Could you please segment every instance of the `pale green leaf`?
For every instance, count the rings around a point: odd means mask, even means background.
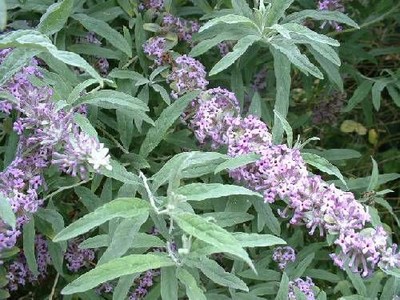
[[[10,203],[4,195],[0,193],[0,219],[2,220],[13,228],[15,228],[16,224],[16,217],[11,207]]]
[[[250,19],[246,17],[238,15],[232,14],[228,14],[223,16],[214,18],[209,21],[202,26],[198,32],[202,32],[216,25],[221,23],[232,24],[237,24],[241,23],[250,25],[254,28],[258,29],[257,25]]]
[[[199,286],[198,287],[197,281],[188,271],[181,267],[176,270],[176,276],[179,280],[182,284],[183,283],[186,289],[186,294],[189,299],[190,300],[207,300],[207,299],[202,290]]]
[[[166,255],[146,254],[134,254],[124,257],[115,259],[109,262],[99,266],[82,275],[64,288],[61,292],[61,294],[66,295],[82,292],[89,290],[104,282],[112,280],[119,277],[136,273],[140,273],[152,269],[169,266],[173,266],[174,262]]]
[[[148,203],[143,200],[136,198],[119,198],[108,203],[97,209],[93,212],[87,214],[70,225],[57,234],[53,241],[57,242],[70,239],[87,232],[92,229],[114,218],[133,218],[145,213],[148,211],[149,207]]]
[[[40,22],[38,26],[38,30],[44,34],[49,35],[53,34],[61,30],[67,21],[72,11],[74,0],[62,0],[61,2],[55,3],[49,6],[47,10],[40,19]]]
[[[230,158],[216,167],[214,173],[215,174],[216,174],[226,169],[230,170],[234,170],[235,169],[246,165],[257,161],[260,157],[260,154],[251,153],[250,154],[246,154]]]
[[[249,35],[242,38],[237,42],[233,48],[233,50],[227,54],[219,61],[214,66],[210,71],[209,74],[211,76],[217,74],[230,66],[245,53],[248,48],[257,41],[259,41],[261,37],[254,35]]]
[[[26,261],[30,271],[35,275],[39,275],[38,269],[38,265],[36,260],[35,249],[35,225],[34,220],[35,219],[31,218],[28,223],[24,224],[23,227],[22,234],[23,232],[23,252],[26,259]]]
[[[276,245],[283,245],[287,243],[284,240],[273,235],[268,234],[246,233],[236,232],[238,233],[234,233],[234,237],[238,240],[242,247],[268,247]]]
[[[84,14],[78,14],[71,16],[75,19],[81,23],[87,30],[95,33],[104,38],[112,45],[123,52],[130,57],[132,56],[132,51],[131,47],[125,38],[117,31],[105,22],[95,18],[89,16]]]
[[[200,201],[211,198],[215,198],[224,197],[232,195],[246,195],[263,197],[258,193],[254,192],[246,188],[240,186],[224,184],[214,183],[208,183],[210,184],[202,183],[191,183],[183,186],[176,190],[176,193],[180,194],[185,196],[186,200],[193,201]]]

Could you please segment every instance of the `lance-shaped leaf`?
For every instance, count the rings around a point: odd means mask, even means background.
[[[234,237],[238,240],[242,247],[267,247],[275,245],[283,245],[287,243],[284,240],[273,235],[268,234],[244,233],[236,232],[238,233],[234,233]]]
[[[61,2],[52,4],[48,8],[45,14],[41,17],[40,22],[38,26],[38,30],[46,35],[50,35],[55,33],[61,30],[68,19],[72,11],[74,0],[64,0]]]
[[[266,26],[271,26],[274,24],[278,23],[279,20],[283,17],[285,12],[293,2],[295,0],[280,0],[278,1],[272,1],[271,6],[266,16]]]
[[[224,70],[233,64],[236,60],[242,56],[251,45],[260,40],[260,37],[256,35],[249,35],[240,39],[237,43],[233,48],[232,52],[230,52],[221,59],[210,71],[210,76],[214,75]]]
[[[179,281],[185,285],[187,297],[191,300],[205,300],[207,299],[202,290],[199,286],[198,287],[197,281],[188,271],[182,268],[178,268],[176,271],[176,276],[179,280]]]
[[[131,47],[125,38],[117,31],[105,22],[101,20],[94,18],[84,14],[77,14],[72,17],[80,22],[88,31],[94,32],[104,38],[112,45],[123,52],[130,57],[132,56],[132,51]]]
[[[180,194],[185,196],[187,200],[194,201],[200,201],[211,198],[216,198],[228,196],[233,195],[242,195],[257,196],[262,197],[260,194],[243,187],[234,185],[227,185],[216,183],[208,183],[210,184],[202,183],[194,183],[183,186],[175,191]]]
[[[102,283],[119,277],[136,273],[140,273],[152,269],[156,269],[162,267],[173,266],[175,263],[166,255],[146,254],[144,255],[134,254],[124,257],[115,259],[107,263],[103,264],[84,274],[66,286],[61,292],[63,295],[67,295],[86,291],[93,288]]]
[[[172,216],[177,223],[180,228],[187,233],[201,240],[218,248],[223,252],[229,253],[243,259],[250,267],[254,269],[254,266],[247,253],[242,247],[239,241],[230,233],[216,224],[209,222],[205,219],[201,217],[194,214],[188,213],[179,213]]]
[[[335,21],[336,22],[346,24],[355,28],[359,28],[358,24],[355,22],[345,14],[338,11],[318,10],[302,10],[302,11],[291,14],[286,17],[283,21],[284,23],[291,22],[302,23],[307,18],[311,18],[317,20]]]
[[[5,196],[4,198],[4,195],[0,193],[0,219],[2,219],[2,220],[13,228],[15,228],[16,224],[16,218],[14,213],[9,202]]]
[[[143,200],[136,198],[119,198],[108,203],[97,209],[93,212],[87,214],[70,225],[57,234],[53,240],[55,242],[67,240],[75,237],[87,232],[92,229],[114,218],[133,218],[146,213],[149,209],[148,203]]]
[[[232,24],[236,24],[241,23],[249,25],[255,29],[259,30],[258,29],[257,25],[250,19],[246,17],[238,15],[233,14],[230,14],[215,18],[209,21],[200,28],[199,32],[202,32],[216,25],[221,23]]]

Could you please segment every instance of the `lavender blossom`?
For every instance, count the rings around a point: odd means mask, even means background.
[[[146,9],[152,9],[156,11],[161,11],[164,7],[164,0],[143,0],[145,1],[141,1],[141,2],[139,5],[139,9],[143,10]]]
[[[176,33],[178,36],[178,40],[185,41],[192,45],[193,34],[198,32],[200,28],[199,22],[186,20],[182,18],[173,16],[173,15],[168,14],[164,16],[162,23],[163,27],[163,31]]]
[[[323,0],[318,2],[318,10],[323,10],[344,12],[344,7],[340,0]],[[322,29],[326,24],[328,24],[333,27],[336,31],[340,31],[342,30],[342,26],[336,22],[334,21],[325,21],[321,26]]]
[[[93,262],[95,258],[95,252],[91,249],[80,249],[79,244],[84,240],[80,238],[69,241],[67,250],[64,256],[67,263],[67,268],[72,272],[78,272],[81,268],[85,267],[89,267],[92,262]]]
[[[283,270],[289,262],[294,262],[296,258],[295,252],[293,248],[289,246],[284,246],[286,247],[278,247],[274,249],[273,257],[272,257],[275,262],[277,262],[280,269]]]
[[[313,288],[315,285],[310,277],[306,277],[306,281],[300,278],[295,279],[294,281],[290,281],[289,284],[289,288],[288,299],[291,300],[296,300],[295,287],[299,289],[306,297],[307,300],[316,300]]]
[[[144,53],[150,57],[150,58],[154,59],[155,65],[159,66],[163,64],[162,57],[166,50],[166,42],[165,38],[159,37],[153,37],[146,41],[144,45],[143,44]]]
[[[173,90],[171,94],[173,98],[177,98],[185,93],[195,90],[204,90],[208,84],[208,81],[205,79],[206,75],[205,67],[198,61],[186,55],[183,55],[175,59],[176,66],[173,66],[172,71],[167,78],[167,80]]]
[[[194,103],[193,101],[191,110],[195,111],[194,115],[190,123],[190,127],[194,130],[196,137],[200,143],[204,143],[205,139],[210,139],[214,149],[222,145],[227,143],[225,133],[228,128],[226,121],[231,118],[238,115],[240,110],[238,102],[234,94],[225,89],[219,88],[210,89],[202,93]]]
[[[153,279],[154,277],[160,275],[159,271],[153,270],[147,270],[139,279],[138,284],[135,289],[135,291],[130,294],[128,298],[130,300],[136,300],[143,299],[147,294],[149,289],[153,284]]]
[[[19,255],[10,265],[6,265],[7,272],[6,277],[9,280],[8,287],[10,291],[16,291],[20,286],[24,286],[28,283],[36,283],[40,280],[44,279],[47,275],[47,270],[50,263],[50,256],[48,250],[47,242],[42,235],[37,235],[35,238],[35,247],[36,259],[38,266],[38,275],[34,275],[30,270],[27,265],[25,255],[21,252]]]

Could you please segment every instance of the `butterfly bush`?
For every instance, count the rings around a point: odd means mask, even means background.
[[[41,193],[47,189],[43,174],[48,167],[52,165],[57,166],[64,173],[86,179],[91,171],[98,171],[102,168],[111,169],[110,158],[107,147],[82,131],[73,120],[74,113],[79,113],[80,108],[77,112],[57,108],[56,104],[51,99],[53,92],[48,86],[39,87],[32,84],[29,78],[32,76],[38,79],[44,78],[37,62],[34,58],[29,65],[24,67],[18,72],[0,90],[10,94],[13,100],[2,100],[0,108],[5,115],[10,115],[12,111],[16,111],[17,117],[13,125],[13,129],[19,137],[15,158],[0,174],[0,192],[6,197],[17,216],[17,225],[15,229],[11,229],[2,220],[0,231],[0,250],[12,248],[16,243],[18,237],[21,233],[22,226],[30,220],[30,214],[35,213],[42,204]],[[1,64],[12,50],[6,49],[0,52]]]
[[[305,295],[307,300],[312,300],[316,299],[315,294],[312,288],[316,286],[315,285],[310,277],[306,277],[306,280],[299,278],[289,282],[289,288],[288,299],[292,300],[296,300],[298,299],[296,296],[295,292],[295,288],[297,288]]]
[[[200,25],[197,21],[189,20],[184,19],[179,17],[176,17],[170,14],[166,14],[163,18],[162,23],[162,30],[167,33],[176,33],[179,40],[187,42],[191,45],[193,45],[193,34],[197,33],[200,29]]]
[[[342,5],[341,0],[324,0],[318,2],[318,10],[325,11],[337,11],[344,12],[345,9],[343,3]],[[321,26],[322,29],[327,24],[331,26],[337,31],[342,31],[342,29],[343,29],[341,25],[335,21],[325,21]]]
[[[295,250],[291,247],[290,246],[286,246],[284,247],[278,247],[274,249],[274,252],[272,257],[274,261],[278,263],[278,265],[281,270],[285,269],[286,265],[290,262],[294,262],[296,258]]]
[[[174,90],[174,98],[190,91],[199,90],[204,90],[198,98],[194,100],[185,116],[191,118],[189,125],[200,143],[209,142],[214,149],[223,146],[227,147],[227,154],[232,157],[254,153],[261,156],[256,162],[229,171],[230,178],[256,191],[261,192],[266,203],[273,203],[278,200],[283,200],[287,205],[284,210],[278,211],[281,216],[289,219],[290,224],[294,226],[306,226],[311,236],[318,230],[320,236],[337,236],[335,243],[338,247],[337,253],[332,253],[331,257],[336,265],[343,269],[347,266],[364,276],[370,275],[381,260],[380,266],[389,267],[400,267],[399,253],[395,253],[396,246],[388,246],[388,236],[380,229],[369,228],[370,217],[365,207],[355,199],[354,194],[350,192],[345,192],[322,180],[320,176],[309,173],[300,152],[300,148],[291,148],[283,144],[272,144],[272,138],[268,126],[256,116],[250,115],[241,118],[238,102],[233,94],[227,90],[220,88],[206,90],[208,83],[204,66],[197,60],[186,55],[181,55],[176,60],[177,66],[173,66],[167,81]],[[379,242],[374,235],[366,235],[362,233],[369,230],[381,230]],[[371,244],[370,248],[363,247]]]

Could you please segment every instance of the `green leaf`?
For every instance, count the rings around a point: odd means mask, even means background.
[[[313,42],[311,45],[318,43],[323,44],[325,44],[337,47],[341,45],[340,44],[337,40],[334,39],[321,34],[319,34],[313,31],[307,27],[299,24],[293,23],[288,23],[281,25],[281,26],[293,34],[303,36]]]
[[[31,218],[28,223],[24,224],[23,227],[23,249],[25,258],[30,271],[36,276],[39,275],[35,252],[35,225],[34,220],[35,219]]]
[[[94,78],[100,83],[103,84],[103,80],[102,78],[91,65],[86,62],[83,58],[76,54],[71,52],[59,50],[54,46],[49,38],[41,33],[37,31],[33,30],[19,30],[4,34],[0,38],[0,48],[19,47],[28,48],[28,49],[44,51],[49,53],[55,58],[69,65],[81,68],[86,71]]]
[[[185,286],[186,290],[186,294],[189,299],[190,300],[207,300],[207,299],[202,290],[199,286],[198,287],[197,281],[187,270],[181,267],[176,270],[176,278]]]
[[[313,47],[310,49],[309,47],[309,50],[325,72],[328,76],[329,80],[335,84],[341,90],[339,91],[343,91],[343,81],[341,76],[339,70],[338,64],[335,65],[335,62],[340,64],[340,60],[339,57],[331,56],[333,55],[328,56],[329,52],[325,51],[322,51],[322,49]]]
[[[106,176],[128,184],[140,185],[141,183],[140,178],[139,180],[138,176],[131,172],[127,171],[125,167],[117,161],[112,159],[111,158],[110,163],[112,167],[112,171],[104,168],[100,170],[101,174],[105,175]]]
[[[394,102],[399,108],[400,106],[400,94],[398,90],[392,85],[388,85],[387,88],[387,90],[390,96]]]
[[[276,95],[274,109],[277,112],[284,118],[286,118],[288,112],[290,99],[289,97],[290,95],[291,77],[290,73],[291,69],[291,66],[285,55],[280,52],[276,50],[272,49],[272,52],[274,60],[274,69],[276,81]],[[278,115],[274,115],[274,125],[272,129],[272,134],[274,144],[280,144],[282,140],[284,129],[279,120]]]
[[[166,300],[178,300],[178,283],[177,278],[175,273],[176,269],[175,265],[174,267],[167,267],[161,268],[161,299]]]
[[[378,187],[378,183],[379,173],[377,162],[371,157],[372,162],[373,166],[372,173],[370,177],[370,180],[367,188],[367,192],[372,191]]]
[[[274,38],[270,41],[270,45],[275,49],[279,51],[285,55],[298,69],[308,76],[310,74],[318,78],[323,79],[323,75],[317,67],[313,64],[309,60],[306,55],[302,54],[298,48],[293,41],[281,38]]]
[[[40,53],[40,50],[22,48],[18,48],[14,50],[6,56],[0,65],[0,85],[4,85],[8,80],[24,66],[28,64],[34,56]]]
[[[291,127],[287,120],[286,120],[284,116],[281,115],[278,111],[274,110],[274,113],[278,119],[281,125],[287,136],[287,144],[289,148],[291,148],[293,144],[293,132]],[[274,125],[275,127],[275,124]]]
[[[381,295],[381,299],[392,299],[395,295],[396,297],[396,293],[400,286],[400,279],[399,275],[400,273],[399,269],[395,270],[396,272],[393,274],[389,274],[392,273],[391,270],[387,270],[391,273],[388,274],[393,276],[394,277],[390,277],[387,281],[383,288]],[[383,270],[384,272],[386,271],[384,270]]]
[[[80,22],[88,31],[94,32],[100,36],[104,38],[112,45],[123,52],[129,57],[132,57],[132,51],[131,47],[125,38],[117,31],[105,22],[95,18],[89,16],[84,14],[77,14],[72,16],[76,20]]]
[[[229,159],[219,165],[215,168],[214,174],[216,174],[226,169],[230,170],[234,170],[235,169],[246,165],[257,161],[260,157],[260,154],[251,153],[250,154],[246,154],[237,156]]]
[[[381,93],[388,83],[387,81],[383,80],[378,80],[373,84],[371,94],[372,92],[372,102],[376,111],[379,111],[380,106],[381,102]]]
[[[6,197],[2,194],[0,192],[0,219],[2,220],[13,228],[15,228],[16,224],[16,217],[13,211],[9,202]]]
[[[188,266],[193,267],[200,269],[202,273],[214,282],[220,285],[229,287],[233,289],[237,289],[242,290],[248,292],[249,290],[245,282],[244,282],[236,276],[234,274],[226,272],[219,264],[214,261],[209,259],[206,257],[202,257],[198,259],[192,259],[186,258],[185,262]]]
[[[289,285],[289,279],[285,272],[282,275],[282,277],[281,281],[279,285],[279,289],[277,295],[275,299],[278,300],[286,300],[288,299]]]
[[[197,90],[193,92],[190,92],[179,98],[171,105],[165,109],[163,111],[159,117],[154,123],[154,127],[150,128],[140,148],[139,154],[144,157],[147,157],[150,152],[159,144],[166,135],[167,131],[172,125],[179,117],[186,108],[189,103],[200,94]]]
[[[219,249],[223,252],[229,253],[243,259],[247,263],[254,269],[253,263],[251,261],[246,251],[241,247],[240,243],[236,240],[232,234],[217,225],[212,223],[197,215],[189,213],[179,213],[172,216],[177,223],[180,228],[187,233]]]
[[[240,15],[242,15],[249,18],[252,18],[252,11],[249,6],[247,2],[244,0],[232,0],[232,6],[235,12],[235,14]]]
[[[266,225],[271,232],[276,235],[280,235],[281,234],[281,230],[279,221],[275,216],[269,204],[270,203],[264,203],[262,200],[258,199],[251,199],[251,201],[254,207],[257,212],[257,226],[258,232],[262,231],[265,225]]]
[[[75,101],[79,99],[82,92],[87,88],[92,85],[96,83],[97,81],[93,79],[88,79],[83,82],[80,83],[76,86],[74,88],[68,97],[67,101],[66,101],[67,103],[72,105]]]
[[[302,276],[308,267],[313,261],[315,256],[315,253],[312,253],[308,255],[297,264],[293,271],[289,274],[287,274],[291,276],[289,277],[293,279],[293,280]]]
[[[279,20],[284,16],[285,12],[290,6],[293,2],[295,0],[281,0],[279,1],[272,1],[271,6],[267,13],[265,25],[268,27],[272,26],[274,24],[278,23]]]
[[[183,186],[176,190],[176,193],[180,194],[186,197],[186,200],[191,201],[200,201],[211,198],[217,198],[224,197],[232,195],[246,195],[263,197],[258,193],[254,192],[246,188],[240,186],[215,183],[208,183],[210,184],[202,183],[191,183]]]
[[[350,270],[348,266],[345,266],[345,268],[347,275],[351,281],[354,287],[357,291],[359,295],[364,296],[368,296],[367,287],[366,287],[364,282],[360,275],[361,274],[355,273],[351,270]]]
[[[210,49],[214,47],[220,43],[227,40],[238,40],[243,37],[243,33],[231,32],[227,31],[229,32],[221,32],[211,39],[206,39],[199,41],[199,43],[195,45],[192,49],[189,54],[192,57],[196,57],[207,52]]]
[[[202,32],[218,24],[224,23],[227,24],[237,24],[241,23],[250,25],[254,28],[258,30],[258,28],[256,24],[250,19],[246,17],[238,15],[232,14],[228,14],[223,16],[214,18],[209,21],[202,26],[198,32]]]
[[[284,240],[270,234],[244,233],[237,232],[233,234],[236,239],[238,240],[242,247],[267,247],[275,245],[283,245],[287,243]]]
[[[77,113],[76,112],[73,119],[76,124],[81,128],[83,132],[87,133],[90,137],[98,138],[98,135],[96,130],[90,122],[84,115]]]
[[[354,92],[352,97],[348,100],[347,106],[341,111],[346,112],[350,112],[354,107],[365,99],[371,90],[373,82],[365,79],[357,88]]]
[[[251,45],[260,40],[260,37],[255,35],[249,35],[242,38],[237,42],[233,48],[232,52],[230,52],[226,55],[210,70],[209,75],[211,76],[217,74],[230,66],[241,56],[242,56]]]
[[[109,74],[109,77],[123,79],[129,79],[135,82],[140,81],[149,83],[150,81],[145,77],[141,74],[137,72],[130,70],[113,69]]]
[[[46,11],[47,12],[40,17],[40,22],[38,26],[38,30],[44,34],[51,35],[61,30],[67,21],[72,11],[74,0],[64,0],[60,2],[50,5]]]
[[[286,17],[283,21],[285,23],[289,22],[293,22],[302,23],[307,18],[312,18],[316,20],[320,20],[333,21],[340,23],[346,24],[355,28],[359,28],[358,24],[356,23],[350,18],[345,14],[338,11],[318,10],[302,10],[302,11],[291,14]]]
[[[217,225],[221,227],[229,227],[238,224],[246,222],[251,220],[255,217],[251,214],[250,214],[242,212],[230,212],[224,211],[226,212],[216,212],[206,213],[201,215],[203,218],[210,219],[216,222]]]
[[[110,239],[109,235],[105,234],[101,234],[96,236],[85,239],[84,241],[79,244],[79,249],[84,249],[97,248],[108,247],[110,243]]]
[[[148,210],[131,218],[122,220],[117,226],[114,232],[113,232],[111,240],[108,247],[98,262],[98,265],[106,263],[115,258],[120,257],[126,253],[130,247],[131,243],[130,242],[133,238],[135,233],[138,232],[143,223],[148,219],[149,215]]]
[[[109,90],[102,90],[83,95],[79,100],[75,102],[75,106],[82,104],[89,104],[98,106],[107,109],[116,109],[126,113],[136,115],[140,117],[146,121],[153,122],[142,112],[148,111],[148,107],[144,102],[137,98],[122,92]]]
[[[324,158],[312,153],[302,153],[303,158],[306,163],[315,167],[319,170],[328,174],[336,176],[346,187],[348,185],[344,179],[344,178],[339,169]]]
[[[148,203],[143,200],[136,198],[119,198],[108,203],[97,209],[93,212],[87,214],[70,225],[57,234],[53,241],[56,242],[67,240],[87,232],[92,229],[114,218],[133,218],[146,213],[149,208]]]
[[[109,262],[99,266],[82,275],[64,288],[61,292],[61,294],[66,295],[82,292],[89,290],[104,282],[112,280],[119,277],[136,273],[140,273],[152,269],[156,269],[162,267],[173,266],[174,262],[166,255],[146,254],[134,254],[124,257],[115,259]]]
[[[120,277],[117,285],[113,291],[113,298],[111,299],[115,300],[126,299],[133,282],[139,276],[135,274],[131,274],[133,275],[128,275]]]
[[[0,0],[0,31],[3,31],[5,28],[7,24],[7,9],[6,0]]]

